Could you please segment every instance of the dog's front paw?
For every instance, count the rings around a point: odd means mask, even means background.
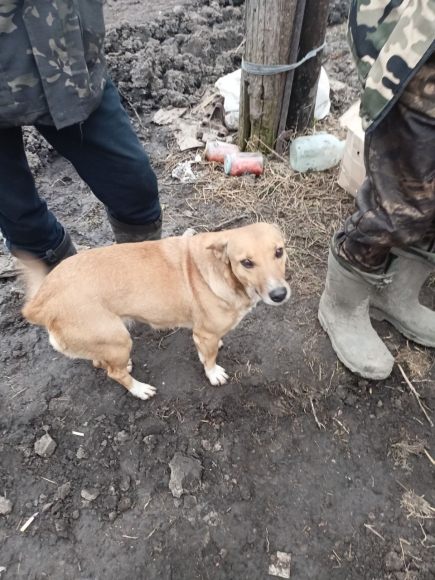
[[[146,400],[152,397],[156,394],[156,388],[144,383],[142,383],[133,379],[133,385],[131,389],[130,388],[130,393],[134,396],[139,398],[143,400]]]
[[[223,368],[219,365],[215,365],[214,368],[209,371],[206,371],[206,374],[209,380],[212,385],[217,386],[226,384],[229,377]]]

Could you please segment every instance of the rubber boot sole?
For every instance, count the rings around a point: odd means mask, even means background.
[[[435,346],[435,342],[426,341],[421,339],[410,330],[402,325],[402,324],[393,317],[385,313],[379,309],[375,307],[370,307],[369,314],[371,318],[380,322],[385,321],[393,326],[404,336],[408,339],[422,346],[434,348]]]
[[[331,342],[332,347],[338,358],[346,368],[347,368],[354,374],[365,379],[372,380],[384,380],[389,377],[391,373],[392,368],[389,373],[384,375],[385,374],[367,373],[361,372],[361,370],[357,368],[344,357],[339,349],[338,349],[334,339],[331,335],[328,330],[328,324],[321,311],[321,305],[318,311],[318,319],[323,329],[328,336]]]

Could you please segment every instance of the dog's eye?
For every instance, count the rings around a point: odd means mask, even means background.
[[[282,248],[278,248],[275,253],[277,259],[278,258],[282,258],[282,257],[284,253],[284,249]]]
[[[243,267],[249,269],[254,267],[254,263],[251,260],[247,259],[243,259],[245,260],[241,260],[241,262],[240,262]]]

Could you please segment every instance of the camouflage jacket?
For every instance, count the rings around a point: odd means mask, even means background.
[[[0,127],[6,127],[39,124],[53,124],[59,129],[85,120],[100,103],[107,75],[107,68],[103,53],[104,27],[102,0],[0,0]]]
[[[360,112],[365,130],[372,130],[382,119],[401,96],[408,83],[435,50],[435,0],[351,0],[349,19],[348,36],[360,79],[365,87],[362,94]]]

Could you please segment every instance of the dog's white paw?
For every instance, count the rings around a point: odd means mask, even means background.
[[[215,367],[209,371],[206,371],[206,374],[211,384],[215,386],[222,385],[226,384],[229,377],[225,371],[221,366],[215,364]]]
[[[131,372],[133,368],[133,364],[131,358],[130,358],[127,365],[127,369],[128,373],[132,373]]]
[[[143,400],[146,400],[152,397],[156,394],[156,388],[144,383],[142,383],[134,379],[133,380],[133,385],[131,389],[130,388],[130,393],[134,396],[139,398]]]
[[[224,345],[224,344],[222,340],[219,340],[218,347],[220,350]]]

